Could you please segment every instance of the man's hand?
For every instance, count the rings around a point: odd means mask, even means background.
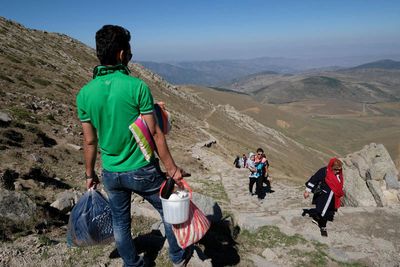
[[[86,185],[87,189],[89,189],[93,187],[95,190],[98,183],[99,184],[100,182],[98,177],[95,173],[94,176],[88,178],[86,174],[85,177],[86,175]]]
[[[304,193],[304,197],[306,200],[309,196],[311,194],[307,191],[305,191]]]
[[[186,172],[182,169],[178,167],[176,167],[176,169],[172,172],[168,172],[168,175],[172,178],[173,178],[176,184],[181,188],[183,188],[183,186],[182,181],[183,177],[187,177],[191,176],[191,174]]]

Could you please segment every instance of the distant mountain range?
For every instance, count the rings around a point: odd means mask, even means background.
[[[146,61],[140,61],[138,62],[161,76],[171,83],[178,84],[192,84],[210,86],[221,86],[239,79],[243,79],[250,75],[257,75],[264,72],[275,72],[283,74],[294,74],[325,71],[359,67],[362,68],[396,68],[396,61],[384,60],[379,60],[382,58],[370,57],[327,58],[319,59],[295,59],[279,57],[260,57],[260,58],[236,60],[191,61],[178,62],[180,61],[162,63]],[[400,60],[400,56],[395,55],[390,58]],[[369,65],[371,61],[377,60],[375,65]]]
[[[391,60],[380,60],[350,68],[329,71],[323,70],[291,75],[287,74],[275,74],[271,72],[265,72],[247,76],[241,79],[236,79],[231,83],[220,86],[227,89],[245,92],[253,96],[258,100],[262,102],[275,103],[286,103],[317,99],[340,99],[366,103],[385,102],[400,101],[400,62]]]
[[[295,72],[299,70],[299,64],[296,60],[281,58],[266,58],[261,58],[241,60],[226,60],[204,61],[170,62],[166,63],[162,63],[143,61],[138,62],[153,71],[172,83],[177,84],[193,84],[211,86],[217,86],[226,81],[230,81],[236,78],[245,76],[264,71],[271,71],[283,73]]]
[[[381,60],[368,63],[364,64],[351,68],[350,69],[350,70],[365,69],[378,69],[395,70],[399,70],[400,68],[400,61],[396,61],[387,59],[383,60]]]

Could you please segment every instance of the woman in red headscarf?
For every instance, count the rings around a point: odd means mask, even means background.
[[[322,168],[315,173],[306,183],[306,189],[304,193],[304,198],[308,198],[311,191],[314,195],[311,203],[316,205],[316,208],[310,209],[303,209],[302,217],[307,214],[314,219],[312,221],[320,226],[321,236],[327,236],[327,232],[326,227],[327,221],[333,221],[334,215],[337,210],[340,206],[341,202],[340,198],[344,195],[343,190],[343,184],[344,182],[342,168],[342,162],[336,158],[332,158],[329,162],[328,166]]]

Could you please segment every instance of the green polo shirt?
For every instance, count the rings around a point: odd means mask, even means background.
[[[79,92],[76,99],[78,115],[81,122],[89,122],[96,128],[103,167],[106,171],[121,172],[135,170],[148,164],[129,129],[129,125],[133,123],[140,114],[147,114],[153,112],[153,98],[147,85],[140,79],[130,76],[127,67],[120,65],[110,67],[102,66],[97,66],[94,71],[94,79],[84,86]]]

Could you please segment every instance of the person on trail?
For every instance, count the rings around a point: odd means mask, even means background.
[[[265,157],[263,157],[264,152],[262,148],[257,148],[257,153],[255,157],[255,166],[257,170],[257,172],[256,193],[260,201],[264,198],[263,185],[265,175],[267,172],[267,161]]]
[[[249,180],[249,194],[252,195],[253,195],[253,187],[257,180],[257,168],[256,170],[254,159],[255,161],[255,154],[251,152],[250,151],[246,166],[250,171]]]
[[[309,197],[310,191],[314,194],[312,202],[316,207],[312,209],[303,209],[302,216],[308,215],[313,218],[313,223],[318,224],[322,236],[328,236],[326,226],[328,221],[333,221],[335,213],[340,206],[341,202],[341,198],[344,194],[343,189],[344,180],[342,168],[342,162],[336,158],[332,158],[327,166],[320,169],[305,183],[306,187],[304,194],[305,199]]]
[[[242,168],[246,168],[247,163],[247,159],[246,154],[243,154],[241,160],[241,166]]]
[[[238,156],[237,155],[233,163],[233,164],[236,168],[240,168],[240,157]]]
[[[140,79],[130,76],[128,64],[132,57],[130,42],[130,32],[122,27],[114,25],[105,25],[96,32],[96,50],[100,65],[94,68],[93,79],[84,86],[79,92],[76,99],[78,116],[82,124],[83,131],[86,187],[90,188],[100,183],[95,171],[95,165],[98,145],[100,149],[102,164],[102,181],[107,192],[112,215],[113,228],[116,246],[125,266],[144,266],[144,259],[138,255],[131,233],[131,197],[132,191],[144,197],[160,214],[163,221],[163,212],[159,192],[161,186],[166,176],[162,173],[154,154],[147,160],[128,127],[141,115],[146,123],[155,143],[158,155],[165,168],[168,176],[172,177],[178,186],[182,186],[182,178],[184,171],[176,165],[171,155],[163,133],[157,124],[153,113],[154,103],[152,95],[147,85]],[[186,266],[191,254],[191,246],[188,250],[180,249],[170,224],[164,222],[165,234],[169,244],[169,256],[174,266]]]

